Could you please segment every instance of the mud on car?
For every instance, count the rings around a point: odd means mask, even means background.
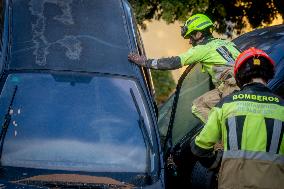
[[[214,87],[210,81],[208,74],[201,74],[201,65],[196,65],[194,66],[189,66],[182,75],[176,87],[176,91],[163,106],[159,109],[159,118],[158,123],[165,154],[166,179],[168,188],[184,188],[213,189],[217,187],[217,170],[210,171],[201,165],[191,152],[190,147],[190,143],[200,131],[203,127],[201,122],[191,114],[191,107],[192,101]],[[255,47],[264,50],[276,63],[276,73],[274,78],[268,82],[268,86],[271,90],[283,98],[284,98],[284,25],[280,25],[276,26],[260,29],[244,34],[233,40],[242,52],[250,47]]]
[[[4,25],[2,35],[0,67],[0,122],[1,126],[0,143],[0,188],[7,188],[145,188],[164,189],[163,157],[157,127],[157,117],[153,96],[153,88],[150,72],[127,61],[127,56],[130,51],[134,51],[144,54],[143,45],[134,20],[132,14],[130,6],[126,0],[106,0],[102,1],[84,0],[4,0],[3,5]]]

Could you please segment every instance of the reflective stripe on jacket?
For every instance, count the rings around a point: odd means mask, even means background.
[[[284,141],[283,137],[284,127],[284,100],[270,92],[268,88],[261,84],[254,83],[245,86],[241,91],[231,94],[220,101],[212,110],[209,116],[207,123],[201,132],[196,138],[193,150],[193,153],[199,156],[204,156],[205,152],[212,152],[214,144],[222,139],[224,146],[224,153],[219,174],[219,188],[225,189],[246,188],[282,188],[284,185]]]

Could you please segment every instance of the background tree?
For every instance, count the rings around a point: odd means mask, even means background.
[[[145,28],[143,21],[151,19],[162,19],[169,23],[171,23],[177,20],[184,22],[191,14],[200,13],[206,13],[215,23],[217,32],[226,34],[230,36],[234,30],[239,34],[245,26],[246,27],[247,23],[244,18],[247,18],[248,24],[250,24],[252,28],[256,28],[265,24],[269,24],[276,18],[277,14],[284,16],[284,0],[129,0],[133,7],[139,25]]]
[[[159,71],[161,70],[153,70],[151,71],[155,88],[155,99],[158,105],[159,106],[165,102],[169,97],[169,96],[173,91],[174,90],[176,85],[174,80],[173,80],[171,72],[167,70]]]

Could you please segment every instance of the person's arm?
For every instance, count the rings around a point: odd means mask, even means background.
[[[181,60],[179,56],[175,56],[167,58],[153,59],[148,59],[144,56],[134,53],[130,53],[128,56],[128,59],[132,62],[144,67],[154,69],[164,70],[168,70],[177,69],[182,67]]]
[[[204,59],[208,53],[208,50],[209,46],[207,45],[198,45],[194,47],[189,49],[188,51],[179,55],[181,62],[182,66],[187,65],[198,63],[202,63]]]
[[[220,118],[221,112],[222,110],[218,107],[214,107],[211,111],[207,123],[199,134],[191,144],[191,150],[193,154],[201,158],[201,160],[203,159],[206,165],[205,166],[209,167],[213,164],[216,159],[216,155],[217,154],[213,153],[214,149],[214,145],[221,139],[221,127]]]
[[[167,58],[153,59],[147,59],[145,56],[134,53],[130,53],[127,58],[132,62],[144,67],[154,69],[165,70],[169,70],[181,68],[182,66],[197,63],[202,61],[208,52],[208,46],[204,45],[199,45],[189,49],[188,51],[177,56],[175,56]]]

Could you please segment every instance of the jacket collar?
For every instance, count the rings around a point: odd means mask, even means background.
[[[207,36],[203,38],[205,39],[201,40],[203,41],[197,44],[198,45],[204,45],[211,41],[215,39],[215,38],[211,36]]]
[[[265,92],[263,91],[271,92],[271,91],[268,87],[261,83],[251,83],[244,85],[242,88],[242,90],[245,90],[250,89],[258,91],[262,91]]]

